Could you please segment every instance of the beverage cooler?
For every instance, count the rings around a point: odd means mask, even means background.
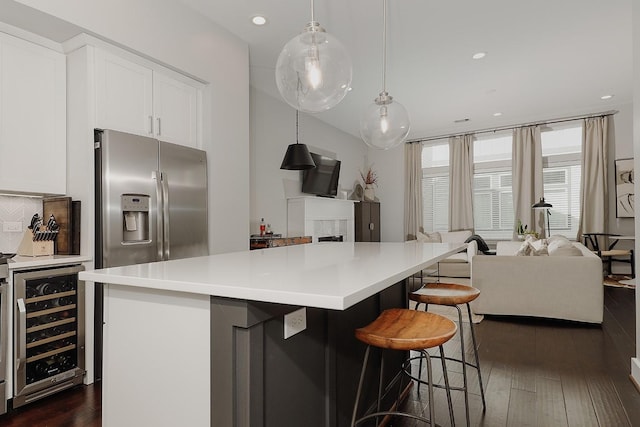
[[[78,272],[85,268],[80,265],[70,267],[56,268],[14,273],[14,304],[14,392],[13,407],[19,407],[30,402],[81,383],[84,375],[84,283],[78,280]]]

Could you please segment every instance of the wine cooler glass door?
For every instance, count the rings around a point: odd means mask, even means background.
[[[83,266],[70,267],[14,274],[14,290],[16,303],[15,320],[15,391],[14,406],[19,406],[30,401],[81,382],[84,370],[84,288],[77,278],[77,274]]]

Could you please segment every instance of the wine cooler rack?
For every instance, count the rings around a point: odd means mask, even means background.
[[[82,266],[52,269],[24,273],[15,275],[14,286],[16,302],[16,375],[15,379],[16,395],[13,402],[15,407],[81,382],[84,369],[84,288],[77,278],[77,273]]]

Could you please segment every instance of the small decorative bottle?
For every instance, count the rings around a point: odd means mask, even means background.
[[[262,238],[265,234],[266,227],[265,225],[264,218],[262,218],[260,224],[259,228],[260,230],[260,235]]]

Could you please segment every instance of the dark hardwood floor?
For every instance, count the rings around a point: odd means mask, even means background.
[[[0,415],[0,427],[101,427],[101,390],[100,383],[95,383],[87,386],[81,385],[13,410],[4,415]]]
[[[635,290],[606,287],[604,321],[602,327],[569,322],[538,319],[488,316],[476,327],[487,406],[483,414],[475,369],[469,370],[470,398],[471,426],[498,427],[504,426],[579,427],[594,426],[607,427],[640,426],[640,394],[629,378],[631,358],[635,355]],[[444,392],[436,389],[436,422],[445,426],[450,426]],[[456,426],[466,426],[463,394],[453,391]],[[425,409],[426,387],[421,386],[421,398],[414,390],[409,403],[412,407]],[[449,377],[453,385],[463,385],[460,364],[449,363],[447,371],[455,371]],[[455,338],[444,347],[448,356],[460,357],[460,342]],[[465,334],[466,349],[472,349],[471,335]],[[393,424],[399,426],[411,426],[420,424],[404,421]],[[434,368],[440,364],[434,359]],[[435,374],[441,377],[441,370]],[[473,356],[469,351],[468,360]]]
[[[475,371],[470,369],[471,401],[471,425],[489,427],[511,426],[578,427],[596,426],[605,427],[640,426],[640,394],[629,379],[630,361],[635,352],[635,295],[633,290],[607,287],[605,291],[605,320],[601,327],[566,322],[505,317],[488,317],[476,327],[479,344],[483,378],[486,390],[487,410],[483,413]],[[97,427],[101,425],[101,391],[98,385],[81,386],[25,406],[0,417],[0,427]],[[439,425],[450,426],[443,391],[436,390],[436,414]],[[461,392],[453,392],[456,426],[465,426],[464,401]],[[426,391],[423,387],[419,396],[414,386],[407,404],[419,409],[425,407]],[[462,377],[460,367],[449,363],[451,383],[461,385]],[[451,341],[446,347],[447,355],[459,356],[459,342]],[[419,425],[404,420],[393,424],[397,426]],[[467,348],[471,348],[471,336],[466,336]]]

